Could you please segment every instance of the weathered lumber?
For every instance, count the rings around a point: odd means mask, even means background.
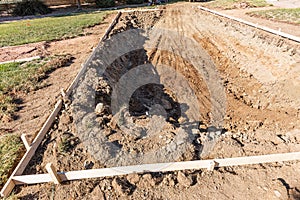
[[[216,15],[230,19],[247,25],[264,31],[280,36],[288,39],[291,40],[298,42],[300,42],[300,38],[293,35],[292,35],[279,31],[263,26],[253,23],[234,17],[212,10],[209,9],[204,7],[198,6],[199,9],[212,13]]]
[[[239,157],[207,160],[186,161],[182,162],[159,163],[153,164],[148,164],[128,166],[117,167],[97,169],[83,170],[57,173],[61,181],[68,181],[84,179],[92,178],[96,178],[130,174],[134,173],[157,172],[162,172],[183,170],[204,169],[212,170],[216,167],[236,166],[243,165],[260,164],[264,163],[289,161],[300,160],[300,152],[294,152],[290,153],[273,154],[256,156]],[[25,184],[33,184],[49,182],[53,181],[53,180],[50,174],[39,174],[35,175],[31,175],[17,176],[12,177],[16,184],[20,185]]]
[[[48,163],[45,168],[46,168],[46,169],[52,180],[55,184],[60,184],[61,180],[61,179],[58,175],[56,168],[54,167],[52,163]]]
[[[29,151],[30,145],[28,141],[27,134],[22,134],[21,137],[21,139],[27,151],[28,149]]]
[[[57,114],[60,112],[62,105],[62,100],[59,100],[56,104],[54,109],[48,118],[30,146],[30,147],[26,152],[22,158],[6,183],[3,187],[0,193],[1,195],[2,196],[7,197],[13,189],[15,185],[14,181],[13,181],[12,177],[16,176],[21,175],[24,171],[29,162],[35,153],[39,145],[43,139],[46,133],[48,132],[56,118]]]
[[[66,92],[66,95],[69,96],[78,83],[80,79],[86,70],[87,66],[87,65],[95,55],[95,48],[92,53],[85,63],[83,64],[79,72],[69,87]],[[97,46],[99,46],[101,42],[102,42],[107,38],[109,34],[116,24],[121,15],[121,12],[118,12],[118,13],[106,31],[103,36],[102,36],[100,41]]]
[[[16,62],[26,62],[38,59],[42,58],[39,56],[35,56],[33,57],[25,58],[21,59],[17,59],[8,61],[0,62],[0,64],[4,64]]]

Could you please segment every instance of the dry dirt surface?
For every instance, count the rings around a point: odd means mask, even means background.
[[[45,56],[47,51],[46,52],[46,47],[47,43],[43,42],[39,43],[29,44],[11,47],[4,47],[0,48],[0,62],[2,62],[14,60],[36,56]]]
[[[300,37],[300,30],[299,25],[290,24],[276,21],[272,21],[267,19],[259,18],[245,14],[254,11],[267,10],[274,9],[278,9],[278,7],[264,7],[262,8],[251,8],[241,9],[223,10],[219,10],[219,12],[238,18],[254,23],[258,25],[263,26],[292,35],[299,37]]]
[[[300,6],[300,2],[297,0],[267,0],[267,2],[268,2],[275,6],[275,7],[286,8],[299,8]]]
[[[109,39],[99,46],[71,99],[73,104],[67,106],[35,155],[26,170],[25,174],[45,173],[45,165],[50,161],[61,171],[78,170],[131,164],[245,156],[300,151],[300,48],[299,44],[227,19],[204,12],[187,3],[172,4],[162,11],[142,13],[124,13],[111,34]],[[255,165],[218,168],[211,172],[204,170],[190,170],[178,172],[136,174],[124,176],[67,182],[61,185],[45,184],[19,187],[15,189],[16,196],[22,199],[300,199],[300,162],[294,161]]]

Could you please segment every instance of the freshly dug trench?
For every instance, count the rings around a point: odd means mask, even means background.
[[[215,108],[212,108],[212,98],[221,98],[223,90],[214,69],[214,65],[205,51],[191,40],[175,33],[168,33],[164,30],[154,30],[152,23],[147,22],[152,26],[141,29],[131,23],[134,17],[134,24],[144,24],[139,22],[139,18],[130,13],[130,18],[125,15],[120,21],[126,25],[116,29],[111,38],[98,48],[90,63],[84,78],[79,85],[73,98],[73,112],[79,136],[94,157],[109,166],[164,162],[199,159],[201,146],[197,138],[200,137],[199,124],[204,123],[212,127],[212,131],[223,129],[220,125],[223,118],[224,102],[214,99]],[[181,54],[178,44],[174,43],[177,38],[181,43],[181,48],[193,48],[199,50],[191,55]],[[220,91],[209,91],[208,87],[217,86]],[[213,132],[209,140],[214,141]],[[148,18],[155,22],[157,18]],[[164,42],[168,45],[160,44],[160,41]],[[160,45],[159,48],[152,45],[156,44]]]

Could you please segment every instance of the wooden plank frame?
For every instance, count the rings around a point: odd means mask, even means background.
[[[4,64],[16,62],[26,62],[34,60],[41,59],[41,57],[39,56],[36,56],[32,57],[20,59],[17,59],[8,61],[0,62],[0,64]]]
[[[21,137],[21,139],[27,151],[28,150],[30,149],[30,145],[27,137],[27,134],[22,134]]]
[[[56,118],[57,115],[62,107],[62,100],[59,100],[56,104],[54,109],[46,121],[41,129],[24,155],[11,175],[6,183],[3,187],[1,191],[1,196],[6,197],[8,196],[13,189],[15,185],[13,178],[15,176],[21,175],[24,171],[29,162],[34,155],[38,147],[42,141],[46,133],[48,132]]]
[[[22,175],[22,174],[44,137],[51,127],[62,107],[63,101],[59,99],[54,109],[32,143],[30,144],[25,154],[17,166],[0,192],[1,196],[6,197],[8,196],[16,185],[29,184],[33,184],[51,182],[59,183],[63,181],[67,181],[110,176],[124,175],[134,173],[157,172],[162,172],[193,169],[206,169],[212,171],[216,167],[234,166],[266,163],[273,162],[279,162],[300,160],[300,152],[296,152],[276,154],[230,158],[207,160],[200,160],[179,162],[163,163],[150,164],[127,166],[107,168],[62,172],[57,173],[56,170],[50,162],[46,168],[49,174]],[[245,24],[295,41],[300,42],[300,38],[290,35],[264,27],[259,26],[252,23],[219,13],[199,6],[199,8],[217,15],[231,19]],[[86,69],[87,64],[94,55],[95,51],[93,53],[82,67],[80,71],[65,93],[66,97],[70,95],[72,91],[78,83],[82,75]],[[101,39],[99,43],[106,39],[120,17],[122,12],[119,12]],[[154,11],[158,9],[149,10],[135,10],[127,11],[125,12],[146,11]]]
[[[56,184],[60,184],[61,182],[61,178],[58,176],[56,168],[54,167],[52,163],[47,163],[45,167],[48,173],[52,179],[52,181]]]
[[[267,155],[253,156],[239,157],[219,159],[207,160],[201,160],[178,162],[148,164],[127,166],[107,168],[96,169],[84,170],[65,172],[60,172],[55,175],[59,177],[59,180],[64,181],[68,181],[84,179],[93,178],[107,177],[111,176],[124,175],[135,173],[156,172],[163,172],[183,170],[189,170],[206,169],[212,171],[216,167],[236,166],[267,163],[274,162],[280,162],[289,161],[300,160],[300,152],[291,152],[293,153],[271,154]],[[51,173],[49,174],[26,175],[20,176],[14,176],[13,179],[17,185],[28,184],[33,184],[44,183],[53,181],[53,176]]]
[[[300,38],[293,35],[292,35],[279,31],[263,26],[253,23],[234,17],[224,14],[221,13],[201,6],[198,6],[198,8],[204,11],[206,11],[215,15],[216,15],[230,19],[238,22],[264,31],[280,36],[296,42],[300,43]]]

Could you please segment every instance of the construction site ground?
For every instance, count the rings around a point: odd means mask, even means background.
[[[300,47],[299,43],[202,11],[196,7],[202,3],[177,3],[159,7],[163,10],[141,14],[137,12],[124,14],[112,33],[133,28],[145,29],[150,28],[169,30],[185,38],[190,38],[203,49],[218,72],[225,96],[221,100],[224,106],[225,112],[221,134],[214,135],[216,143],[205,150],[200,148],[204,142],[203,137],[208,131],[211,111],[208,107],[211,94],[204,77],[196,72],[198,68],[178,57],[159,50],[147,52],[150,63],[161,63],[170,65],[181,72],[191,85],[196,94],[201,112],[199,119],[202,123],[189,147],[191,151],[185,152],[184,156],[179,157],[176,161],[202,159],[224,158],[300,151]],[[201,170],[190,170],[178,172],[134,174],[125,176],[73,181],[57,185],[51,183],[16,187],[13,194],[20,199],[224,199],[300,199],[300,161],[218,168],[213,171]],[[84,62],[89,56],[115,15],[109,15],[104,23],[85,30],[89,33],[85,36],[59,41],[31,44],[15,47],[5,47],[0,49],[1,61],[40,55],[68,53],[75,58],[70,66],[54,70],[46,80],[48,87],[20,96],[23,100],[16,120],[1,124],[1,133],[9,131],[16,133],[26,133],[32,136],[40,129],[58,97],[62,88],[66,89],[74,78]],[[45,165],[51,161],[59,171],[81,170],[86,168],[87,161],[93,164],[90,168],[106,167],[107,165],[96,158],[82,142],[75,125],[76,114],[68,107],[60,114],[59,119],[45,139],[27,168],[24,174],[46,173]],[[249,17],[244,13],[251,9],[236,9],[221,12],[250,21],[300,37],[300,26]],[[183,39],[174,42],[175,52],[180,55],[197,54],[196,49],[187,49],[188,42]],[[116,132],[111,140],[120,142],[123,148],[131,148],[131,142],[128,138],[122,139],[122,135],[109,122],[108,128]],[[163,34],[156,36],[160,39],[150,41],[159,49],[168,42],[167,38]],[[146,151],[159,143],[159,139],[143,144],[142,148],[136,147],[137,151]],[[62,151],[61,141],[69,141],[67,148]],[[107,84],[99,81],[100,90]],[[172,110],[176,102],[174,98],[170,110]],[[179,88],[181,83],[175,83]]]

